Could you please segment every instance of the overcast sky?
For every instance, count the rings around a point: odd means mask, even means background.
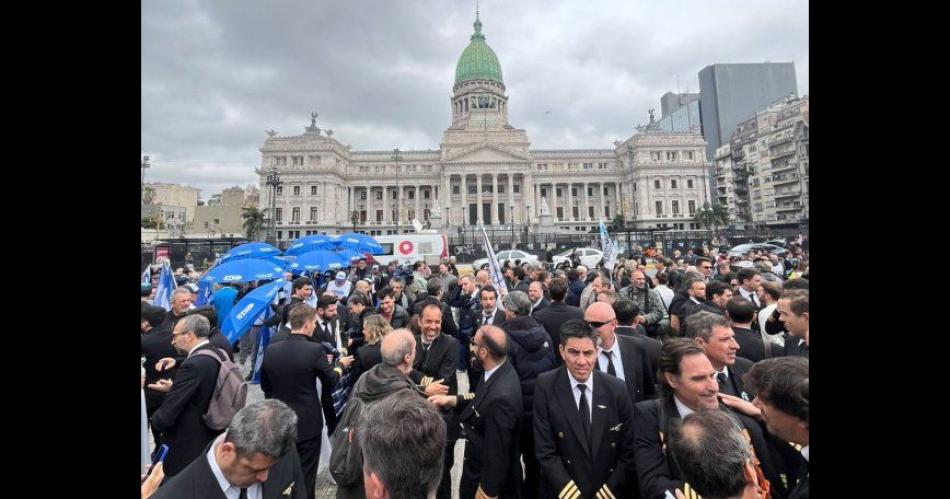
[[[231,185],[258,184],[259,150],[270,128],[282,135],[298,135],[309,124],[311,111],[319,112],[318,127],[334,129],[334,138],[358,150],[437,149],[444,129],[451,123],[450,102],[456,64],[473,31],[474,0],[142,0],[142,154],[152,157],[146,180],[188,184],[201,188],[203,200]],[[649,122],[647,111],[652,106],[660,116],[659,98],[667,91],[699,92],[698,72],[708,64],[748,62],[795,62],[799,93],[808,95],[808,2],[804,0],[517,0],[481,0],[480,9],[486,41],[499,57],[508,94],[510,124],[525,129],[534,148],[611,148],[612,141],[630,136],[637,124]]]

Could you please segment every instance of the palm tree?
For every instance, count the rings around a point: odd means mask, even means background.
[[[730,215],[727,207],[723,205],[717,204],[711,206],[707,201],[704,206],[695,212],[695,220],[703,226],[708,228],[712,228],[713,232],[717,232],[718,226],[728,224]]]
[[[260,210],[254,206],[250,207],[243,207],[241,216],[243,220],[243,227],[249,240],[255,240],[258,234],[263,226],[265,214],[268,209]]]

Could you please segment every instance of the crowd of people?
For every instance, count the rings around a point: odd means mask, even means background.
[[[168,445],[169,455],[143,484],[143,497],[314,497],[322,445],[330,444],[329,468],[339,497],[451,498],[456,441],[465,440],[458,498],[509,498],[808,498],[808,372],[809,334],[807,249],[793,244],[784,257],[755,251],[736,256],[704,248],[670,255],[635,250],[635,256],[618,259],[613,268],[538,264],[503,261],[504,289],[496,289],[487,266],[460,274],[452,258],[434,268],[421,261],[407,267],[371,265],[362,259],[346,270],[311,276],[289,275],[268,319],[261,318],[233,345],[219,330],[230,309],[259,283],[217,285],[208,305],[196,307],[198,273],[180,268],[169,311],[149,303],[155,288],[143,284],[141,324],[145,409],[155,447]],[[241,408],[225,429],[209,427],[207,417],[222,371],[232,366],[248,368],[250,379],[257,364],[265,400]],[[265,350],[258,347],[260,333],[271,326],[275,332]]]

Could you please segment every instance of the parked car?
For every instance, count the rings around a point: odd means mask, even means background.
[[[603,257],[603,253],[601,250],[592,248],[576,248],[581,264],[589,268],[593,268]],[[566,263],[571,266],[571,257],[575,249],[569,249],[552,257],[552,262],[555,267],[562,263]]]
[[[510,260],[512,261],[519,260],[523,263],[528,262],[535,264],[539,262],[538,256],[519,250],[504,250],[496,253],[496,255],[499,264],[504,265],[505,260]],[[473,263],[473,269],[476,271],[483,265],[488,262],[487,256],[486,258],[477,259]]]
[[[783,256],[787,251],[786,249],[773,244],[763,243],[747,243],[734,246],[728,252],[729,256],[737,256],[745,254],[751,250],[760,251],[766,251],[779,256]]]

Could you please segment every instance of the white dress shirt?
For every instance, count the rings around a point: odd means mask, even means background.
[[[490,370],[485,372],[484,375],[484,381],[487,381],[492,374],[498,370],[498,368],[505,362],[502,362],[495,367]]]
[[[189,350],[188,355],[189,358],[195,350],[203,345],[210,343],[209,339],[205,339],[200,341],[193,347],[193,348]]]
[[[493,310],[492,310],[490,315],[486,315],[484,310],[482,311],[483,317],[483,324],[486,324],[493,325],[494,316],[497,310],[497,309]]]
[[[221,434],[215,441],[206,455],[208,461],[212,472],[219,486],[227,499],[238,499],[240,495],[240,487],[235,486],[228,482],[216,461],[214,454],[215,448],[223,442],[225,435]],[[247,488],[247,499],[262,499],[260,482],[258,482]]]
[[[746,290],[740,286],[739,288],[740,295],[749,300],[753,302],[757,307],[761,306],[761,303],[755,295],[755,292],[750,292]]]
[[[581,383],[572,376],[569,370],[566,370],[569,378],[573,396],[578,410],[580,409],[580,391],[577,387],[578,384],[584,384],[587,388],[585,394],[591,414],[592,419],[592,411],[593,403],[592,405],[593,380],[594,376],[592,372],[586,381],[586,382]]]
[[[674,394],[674,399],[675,405],[680,416],[680,418],[684,418],[695,411],[694,411],[679,401],[678,397]]]
[[[804,446],[800,451],[806,461],[809,461],[809,446]]]
[[[615,337],[611,350],[612,354],[613,364],[618,378],[625,381],[625,376],[619,343],[618,339]],[[608,360],[607,356],[602,354],[605,350],[599,346],[597,348],[597,360],[600,371],[607,374]]]

